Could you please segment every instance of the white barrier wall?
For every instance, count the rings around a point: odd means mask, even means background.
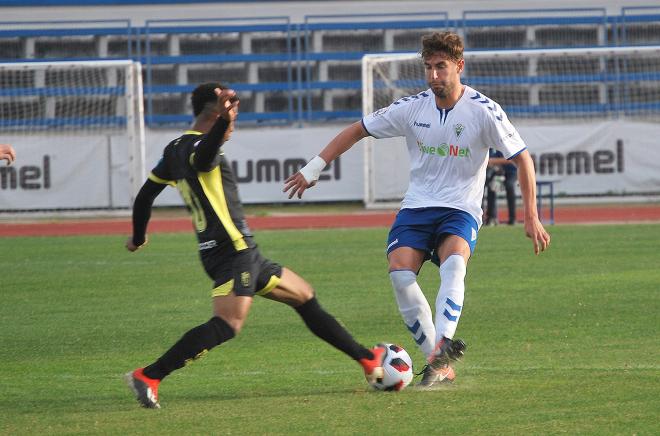
[[[611,121],[596,124],[590,123],[560,126],[521,126],[519,130],[529,147],[534,160],[538,180],[556,181],[555,192],[570,195],[592,195],[646,193],[660,193],[660,128],[657,124],[627,121]]]
[[[660,192],[660,126],[650,123],[612,121],[595,124],[556,126],[519,126],[519,130],[535,160],[538,180],[555,181],[555,192],[568,195],[656,194]],[[118,139],[95,136],[52,136],[7,137],[2,140],[14,145],[19,157],[13,166],[0,165],[0,210],[129,207],[127,146]],[[245,203],[290,202],[282,192],[283,180],[297,168],[317,153],[344,126],[334,125],[325,127],[300,128],[239,128],[224,149],[239,181],[241,196]],[[320,185],[304,193],[306,201],[326,201],[359,200],[363,198],[363,151],[361,145],[357,145],[324,171]],[[182,132],[157,130],[147,132],[147,173],[157,162],[164,146]],[[396,159],[379,183],[390,183],[399,175],[403,175],[401,189],[405,190],[406,166]],[[157,201],[157,205],[181,204],[175,189],[167,189]]]
[[[292,201],[282,191],[285,179],[299,169],[339,132],[341,126],[299,129],[297,128],[285,128],[237,129],[228,143],[223,146],[227,158],[234,169],[234,173],[238,181],[241,197],[245,203],[274,203]],[[313,189],[305,193],[305,201],[335,201],[358,200],[362,198],[363,187],[362,172],[362,147],[358,145],[342,156],[321,174],[322,189]],[[158,161],[166,144],[181,133],[177,131],[152,131],[147,133],[147,162],[151,164],[148,173]],[[182,204],[175,189],[169,189],[157,199],[157,205]]]

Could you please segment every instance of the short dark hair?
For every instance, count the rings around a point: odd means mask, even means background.
[[[218,82],[209,82],[198,85],[193,91],[191,95],[191,102],[194,116],[197,117],[210,104],[215,104],[217,100],[217,97],[214,91],[216,88],[225,89],[225,86]]]
[[[451,32],[436,32],[422,37],[422,43],[421,58],[426,59],[435,54],[440,53],[444,54],[453,61],[457,62],[463,58],[464,43],[458,34]]]

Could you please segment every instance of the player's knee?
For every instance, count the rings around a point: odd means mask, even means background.
[[[295,298],[295,305],[303,304],[309,301],[314,298],[315,294],[313,287],[308,283],[306,281],[302,281],[295,289],[293,295],[294,300]]]
[[[418,272],[424,260],[424,253],[417,250],[408,249],[408,247],[401,247],[391,252],[388,256],[388,267],[390,272],[398,270],[407,270],[415,272]]]
[[[227,315],[223,314],[222,316],[215,315],[224,321],[233,331],[235,336],[239,334],[245,322],[246,317],[238,314],[232,315]]]
[[[269,293],[265,295],[265,297],[288,305],[292,307],[297,307],[313,299],[315,295],[314,288],[303,280],[299,280],[294,283],[290,283],[282,284]]]
[[[452,254],[443,261],[440,266],[440,273],[441,277],[448,276],[464,278],[466,273],[466,266],[465,261],[462,255],[458,254]]]
[[[404,262],[397,258],[390,258],[389,261],[389,269],[390,273],[395,271],[408,269],[410,268],[406,268],[407,266],[407,262]]]
[[[415,283],[417,276],[413,271],[409,270],[394,270],[389,272],[391,282],[393,286],[396,291],[403,290],[414,283]]]

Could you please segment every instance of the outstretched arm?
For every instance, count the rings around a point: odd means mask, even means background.
[[[11,165],[15,160],[16,159],[16,155],[15,151],[11,145],[5,144],[0,144],[0,160],[6,160],[7,165]]]
[[[134,252],[142,246],[146,244],[147,240],[146,230],[151,214],[151,209],[155,199],[167,185],[154,182],[148,179],[144,184],[136,197],[133,207],[133,214],[132,218],[133,226],[133,236],[128,238],[125,245],[128,250]]]
[[[315,157],[303,168],[285,180],[285,185],[283,192],[289,191],[289,199],[296,195],[301,199],[305,190],[315,185],[323,168],[339,156],[348,150],[356,143],[360,140],[368,136],[368,132],[364,129],[361,120],[350,125],[342,131]]]
[[[518,176],[522,197],[524,209],[524,223],[526,235],[532,240],[534,247],[534,252],[538,255],[540,251],[544,251],[550,245],[550,236],[544,228],[538,217],[538,212],[536,204],[536,182],[534,164],[528,151],[525,150],[512,159],[518,168]]]

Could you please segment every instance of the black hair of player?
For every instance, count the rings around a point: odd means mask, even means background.
[[[194,116],[196,117],[201,114],[209,103],[213,104],[217,101],[217,97],[214,91],[216,88],[225,89],[226,87],[218,82],[209,82],[198,85],[193,91],[191,95],[191,102]]]

